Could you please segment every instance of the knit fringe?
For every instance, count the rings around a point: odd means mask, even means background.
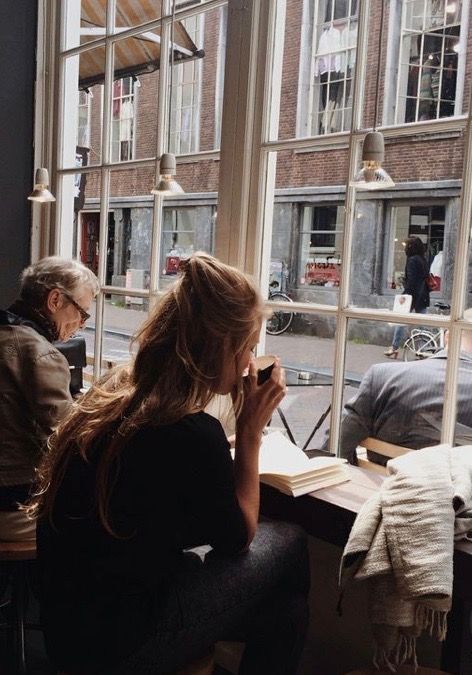
[[[418,667],[416,648],[416,638],[413,636],[399,635],[396,647],[390,652],[376,644],[374,653],[373,664],[378,670],[387,669],[393,673],[397,672],[397,668],[406,663],[411,663],[416,671]]]
[[[419,604],[416,606],[415,621],[415,626],[423,631],[428,631],[430,636],[435,636],[440,641],[445,641],[447,630],[447,611],[442,611]]]

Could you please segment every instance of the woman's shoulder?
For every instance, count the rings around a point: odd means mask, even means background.
[[[205,446],[209,446],[222,443],[227,443],[223,429],[219,421],[213,416],[202,411],[186,415],[172,424],[159,426],[148,424],[139,431],[136,435],[138,438],[152,442],[159,440],[165,440],[169,442],[190,442],[195,445],[203,443]]]

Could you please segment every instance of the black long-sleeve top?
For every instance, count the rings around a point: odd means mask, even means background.
[[[53,525],[43,519],[38,524],[38,554],[40,566],[42,619],[49,656],[60,669],[84,668],[115,662],[134,652],[150,635],[161,610],[173,568],[184,549],[205,543],[224,553],[236,553],[245,546],[247,539],[246,524],[235,494],[232,460],[226,438],[219,422],[205,413],[197,413],[186,417],[171,426],[142,428],[130,441],[122,453],[117,477],[110,503],[111,522],[121,538],[113,537],[101,526],[94,509],[96,459],[86,463],[77,455],[71,460],[55,501]]]
[[[429,306],[430,303],[429,290],[426,284],[426,279],[429,273],[427,262],[422,256],[417,254],[407,257],[405,272],[405,278],[404,293],[412,295],[412,304],[411,311],[420,312]]]

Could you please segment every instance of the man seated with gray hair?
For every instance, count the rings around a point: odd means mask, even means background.
[[[67,412],[72,402],[69,390],[70,372],[67,360],[52,344],[56,340],[66,341],[85,324],[93,299],[100,289],[95,275],[80,262],[56,257],[47,257],[25,269],[21,276],[20,298],[6,310],[0,310],[0,451],[0,540],[14,541],[35,538],[35,526],[17,506],[28,499],[35,472],[48,437]]]
[[[393,444],[413,449],[417,449],[440,443],[444,398],[444,392],[447,358],[446,349],[429,358],[415,362],[374,364],[367,371],[355,396],[345,404],[341,425],[340,444],[340,455],[353,464],[357,464],[356,447],[368,436]],[[472,443],[472,332],[463,330],[458,373],[457,422],[455,444],[460,445]],[[385,464],[388,458],[368,451],[370,461]],[[472,308],[464,313],[465,318],[472,321]],[[326,439],[323,449],[328,448]]]

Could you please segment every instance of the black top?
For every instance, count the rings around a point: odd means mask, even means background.
[[[110,503],[111,521],[120,538],[110,536],[100,524],[93,508],[95,461],[86,464],[77,454],[69,464],[55,503],[53,528],[46,520],[38,523],[38,556],[40,565],[42,618],[49,655],[59,669],[85,668],[119,661],[139,648],[151,634],[166,593],[166,587],[174,566],[183,549],[206,543],[222,552],[235,553],[243,548],[247,539],[246,524],[235,494],[232,461],[227,440],[220,424],[216,419],[203,412],[188,416],[170,427],[145,427],[131,439],[121,456],[120,467]]]
[[[412,295],[412,302],[411,311],[420,312],[428,307],[430,303],[429,290],[426,283],[426,279],[429,274],[428,264],[423,256],[417,254],[407,257],[405,272],[405,278],[404,293]]]

